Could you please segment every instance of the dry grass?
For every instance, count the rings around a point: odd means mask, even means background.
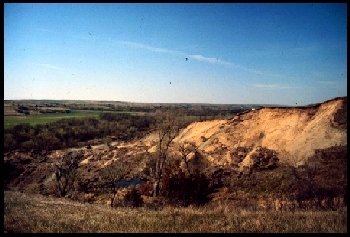
[[[291,213],[269,212],[249,212],[226,205],[209,206],[198,208],[181,208],[167,207],[159,211],[142,208],[118,208],[112,209],[106,206],[94,204],[84,204],[65,199],[50,198],[37,195],[32,195],[16,192],[4,191],[4,233],[41,233],[45,232],[54,233],[113,233],[117,232],[144,233],[160,232],[165,233],[201,233],[218,232],[223,233],[227,232],[234,233],[252,232],[259,233],[283,233],[290,232],[309,233],[313,232],[342,233],[347,233],[347,208],[332,212],[299,212]]]

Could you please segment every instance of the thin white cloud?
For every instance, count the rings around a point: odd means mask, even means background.
[[[286,86],[278,84],[253,84],[253,87],[265,89],[281,89],[296,88],[294,87]]]
[[[183,56],[190,59],[194,59],[198,61],[214,64],[218,64],[223,65],[228,67],[232,67],[246,71],[252,73],[262,75],[273,76],[278,77],[285,78],[285,76],[278,74],[268,74],[258,70],[250,68],[231,62],[222,60],[218,58],[208,57],[202,56],[204,55],[194,54],[189,54],[179,51],[172,50],[164,48],[154,47],[143,44],[127,41],[116,41],[120,44],[126,45],[132,47],[139,48],[150,51],[154,52],[167,53],[169,54]]]
[[[346,87],[347,85],[347,80],[345,79],[346,80],[336,81],[316,81],[319,83],[326,86],[330,87],[334,87],[338,88],[341,87]]]
[[[121,44],[133,47],[144,49],[150,51],[164,53],[174,54],[178,54],[185,55],[185,54],[179,51],[176,51],[163,48],[154,47],[138,43],[126,41],[118,41],[119,44]]]
[[[190,55],[187,57],[192,58],[199,61],[206,62],[214,64],[219,64],[229,66],[240,67],[239,65],[233,64],[235,63],[225,61],[218,58],[215,58],[205,57],[201,55]]]
[[[230,66],[238,66],[233,63],[221,60],[217,58],[211,58],[200,55],[193,55],[189,54],[179,51],[162,48],[156,47],[154,47],[138,43],[126,41],[118,41],[118,43],[129,46],[143,49],[154,52],[166,53],[170,54],[183,56],[185,57],[194,59],[198,61],[206,62],[214,64],[218,64]]]
[[[224,65],[229,67],[233,67],[239,69],[250,72],[251,73],[262,75],[267,75],[267,74],[261,71],[254,69],[245,67],[241,65],[235,63],[222,60],[218,58],[213,58],[205,57],[201,55],[190,55],[189,57],[197,60],[214,64],[219,64]],[[284,77],[282,75],[278,75],[280,77]],[[276,76],[278,74],[274,75],[272,76]]]
[[[266,74],[265,73],[261,71],[249,68],[248,68],[241,66],[237,66],[240,68],[246,71],[257,74],[262,75]]]
[[[215,63],[219,60],[216,58],[208,58],[201,55],[192,55],[188,56],[199,61],[203,61],[211,63]]]

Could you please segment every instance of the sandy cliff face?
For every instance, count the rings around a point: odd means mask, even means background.
[[[241,173],[250,172],[253,168],[263,169],[276,167],[280,163],[285,162],[292,158],[294,162],[306,160],[315,153],[316,149],[320,150],[329,148],[333,146],[347,146],[347,97],[341,97],[312,106],[306,107],[283,108],[279,107],[273,108],[264,108],[240,114],[228,120],[218,120],[198,122],[193,123],[181,131],[174,141],[180,143],[187,141],[195,143],[200,151],[211,161],[214,170],[223,166],[229,167]],[[52,168],[55,161],[63,155],[65,151],[38,152],[26,152],[14,151],[4,155],[5,177],[4,187],[22,190],[32,188],[44,192],[46,185],[52,178],[53,172]],[[121,156],[126,156],[136,161],[138,165],[133,173],[140,172],[144,166],[144,162],[137,159],[138,155],[145,152],[141,144],[148,144],[157,139],[156,134],[151,134],[145,138],[134,142],[115,144],[111,146],[96,146],[91,149],[83,148],[79,149],[82,153],[82,158],[79,164],[79,171],[86,182],[95,183],[99,178],[99,173],[103,167],[107,166],[114,160]]]
[[[333,146],[347,146],[347,133],[346,124],[339,121],[335,115],[346,109],[346,98],[339,98],[316,105],[308,107],[278,108],[263,108],[238,115],[229,120],[220,120],[197,122],[190,125],[180,133],[176,140],[178,142],[191,141],[195,142],[198,147],[209,156],[209,159],[218,164],[231,164],[235,159],[234,152],[241,147],[249,148],[247,153],[242,155],[244,156],[240,164],[241,167],[251,165],[250,155],[256,152],[257,148],[262,147],[276,151],[281,163],[291,158],[300,161],[313,155],[315,149],[324,149]]]

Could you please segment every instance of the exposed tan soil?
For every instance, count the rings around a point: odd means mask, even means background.
[[[292,158],[294,160],[300,161],[313,155],[315,149],[325,149],[332,146],[347,146],[347,129],[334,120],[334,116],[338,110],[342,110],[344,101],[341,99],[333,100],[311,107],[278,108],[264,108],[239,115],[229,120],[220,120],[197,122],[190,125],[180,133],[176,140],[178,142],[191,141],[195,142],[200,149],[207,153],[213,162],[221,164],[226,164],[231,162],[231,152],[239,147],[249,147],[252,153],[260,146],[276,151],[281,162],[287,161]],[[243,161],[242,165],[246,165],[250,164],[250,155],[248,154]]]
[[[278,163],[292,161],[300,164],[315,154],[315,150],[321,150],[336,146],[347,146],[347,97],[341,97],[308,107],[289,107],[263,108],[243,113],[227,120],[217,120],[198,122],[194,122],[180,132],[173,143],[194,142],[202,153],[206,155],[213,167],[235,167],[238,172],[250,169],[258,162],[261,168],[273,167]],[[52,164],[63,155],[65,151],[42,152],[38,153],[34,151],[25,153],[17,151],[4,154],[5,178],[4,189],[25,190],[30,188],[37,192],[42,192],[53,178]],[[105,145],[93,146],[91,150],[85,147],[80,149],[83,155],[78,169],[85,179],[92,183],[98,181],[101,168],[105,167],[121,155],[125,155],[133,159],[139,154],[145,152],[142,144],[149,144],[157,139],[157,134],[151,134],[142,139],[127,143],[113,143],[109,147]],[[133,174],[137,174],[145,165],[141,160]]]

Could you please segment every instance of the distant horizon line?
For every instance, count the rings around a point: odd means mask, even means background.
[[[266,103],[219,103],[199,102],[133,102],[129,101],[111,100],[97,100],[79,99],[4,99],[4,101],[89,101],[94,102],[92,101],[99,102],[117,102],[121,103],[138,104],[199,104],[218,105],[272,105],[287,106],[282,104]]]
[[[288,107],[297,105],[298,104],[292,105],[281,104],[273,103],[217,103],[197,102],[133,102],[129,101],[111,100],[98,100],[78,99],[4,99],[4,101],[89,101],[94,102],[92,101],[99,102],[115,102],[119,103],[140,104],[162,104],[166,105],[179,104],[194,104],[215,105],[260,105],[279,106],[288,106]],[[341,98],[345,98],[348,96],[337,96],[337,97],[319,102],[306,104],[305,105],[301,105],[299,106],[304,106],[317,104],[322,103],[329,101],[335,100]]]

